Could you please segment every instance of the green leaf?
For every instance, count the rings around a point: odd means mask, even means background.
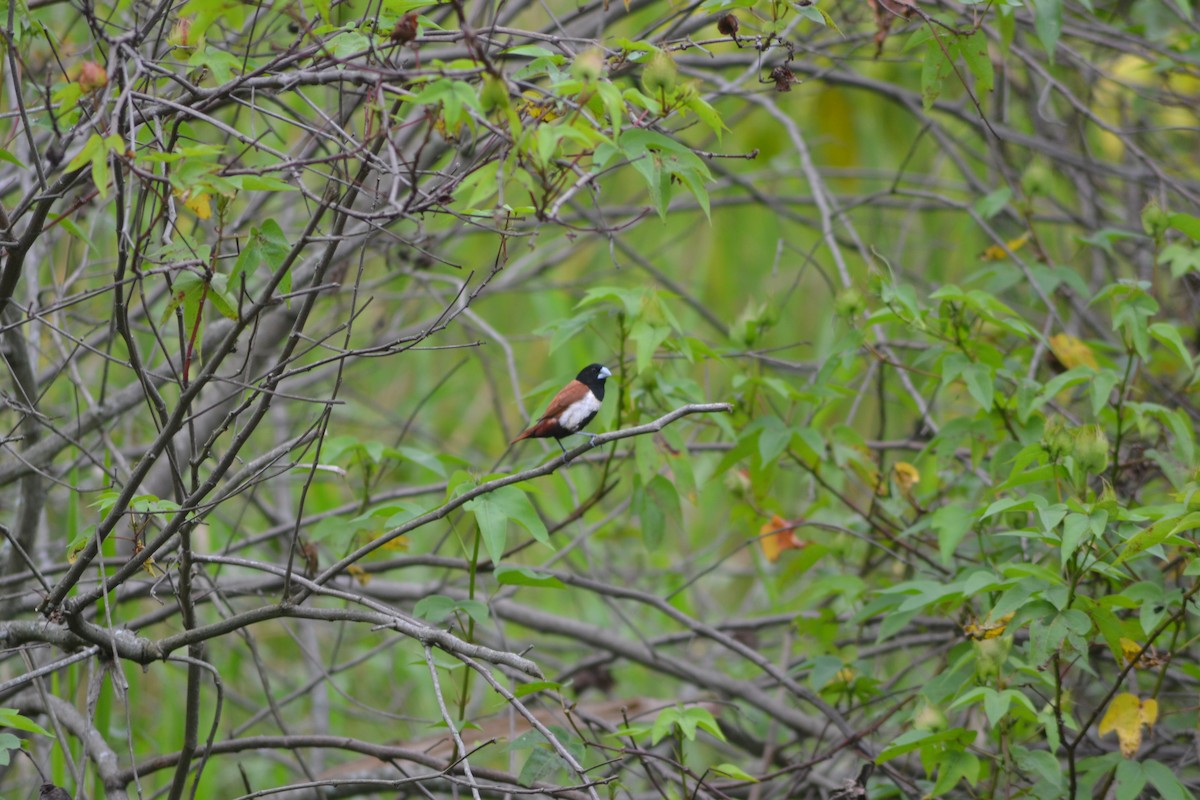
[[[698,95],[694,95],[687,101],[687,107],[707,126],[712,130],[720,143],[723,131],[728,130],[719,114],[715,108]]]
[[[954,503],[939,507],[933,514],[930,523],[938,537],[940,558],[944,565],[949,566],[960,543],[971,529],[975,521],[974,513],[965,505]]]
[[[713,179],[706,164],[688,148],[665,135],[643,128],[638,128],[624,133],[620,140],[620,150],[645,180],[651,196],[651,201],[661,218],[665,219],[670,197],[673,177],[692,193],[705,212],[706,216],[710,214],[708,194],[704,184]]]
[[[207,69],[212,73],[213,80],[220,84],[227,83],[233,79],[235,75],[241,73],[243,66],[242,59],[229,52],[216,47],[211,47],[206,44],[196,49],[188,59],[188,66]]]
[[[1014,746],[1013,751],[1017,762],[1024,770],[1039,776],[1053,787],[1059,789],[1064,788],[1064,779],[1062,766],[1057,758],[1051,753],[1043,749],[1033,750]]]
[[[66,164],[66,172],[71,173],[83,166],[91,160],[92,154],[98,150],[103,149],[104,143],[104,139],[97,133],[92,133],[83,146],[72,160]]]
[[[1163,519],[1133,535],[1124,545],[1113,565],[1118,565],[1165,541],[1175,534],[1200,527],[1200,512],[1193,512],[1181,517],[1170,517]]]
[[[213,276],[208,288],[207,296],[219,313],[229,319],[234,320],[238,319],[237,300],[228,290],[228,276],[218,275]]]
[[[260,232],[262,244],[261,256],[262,262],[272,273],[282,266],[292,249],[282,229],[274,219],[267,219],[263,224]],[[291,292],[291,275],[289,270],[283,277],[279,285],[280,292],[286,294]]]
[[[971,395],[979,404],[984,411],[991,411],[994,404],[994,377],[993,370],[985,364],[975,361],[963,370],[963,378]]]
[[[967,66],[976,79],[976,87],[980,90],[986,92],[992,91],[994,84],[994,67],[989,54],[987,37],[982,28],[978,28],[969,36],[962,40],[960,50]]]
[[[495,564],[500,564],[505,548],[509,520],[522,526],[540,543],[550,546],[549,534],[525,492],[515,486],[508,486],[473,499],[465,504],[464,508],[474,513],[489,556]]]
[[[58,219],[58,223],[72,236],[79,240],[90,249],[95,249],[95,245],[80,226],[70,218],[65,216]]]
[[[341,32],[327,41],[333,46],[325,48],[337,59],[349,59],[357,54],[371,50],[371,40],[366,36],[352,29],[345,29]]]
[[[93,182],[101,199],[107,198],[108,186],[108,168],[110,140],[115,137],[102,138],[99,134],[93,133],[80,151],[68,164],[66,168],[66,172],[73,172],[90,162]],[[117,137],[118,145],[121,140]]]
[[[825,17],[818,8],[812,5],[794,5],[793,7],[797,12],[801,16],[823,26],[827,24]]]
[[[192,272],[188,271],[178,275],[174,281],[171,298],[165,308],[159,323],[165,323],[176,309],[182,306],[185,308],[185,322],[190,331],[191,324],[188,320],[194,320],[195,312],[198,308],[200,296],[204,290],[204,281],[202,277]]]
[[[1184,233],[1195,241],[1200,242],[1200,218],[1184,213],[1171,213],[1168,218],[1170,226]]]
[[[652,360],[660,345],[671,335],[672,331],[668,326],[652,324],[644,320],[638,320],[632,326],[629,333],[629,338],[635,343],[636,363],[636,369],[639,374],[646,372],[651,366]]]
[[[1095,374],[1089,386],[1092,414],[1097,417],[1103,408],[1109,403],[1112,390],[1121,380],[1121,376],[1112,370],[1102,370]]]
[[[251,271],[257,272],[265,268],[265,272],[272,275],[285,261],[292,248],[282,230],[274,219],[267,219],[261,228],[253,228],[247,241],[235,262],[228,284],[234,297],[242,292],[241,284],[244,277]],[[279,290],[285,294],[291,292],[291,275],[289,270],[280,281]]]
[[[11,728],[50,737],[53,735],[44,728],[21,714],[16,709],[10,708],[0,708],[0,728]]]
[[[1147,775],[1139,762],[1123,758],[1118,764],[1116,769],[1115,792],[1116,800],[1137,800],[1141,795],[1147,781]]]
[[[383,7],[385,13],[395,16],[400,16],[414,10],[435,6],[439,5],[440,0],[384,0]],[[522,48],[512,48],[515,50]]]
[[[224,176],[241,189],[249,191],[297,191],[296,187],[283,180],[267,175],[247,175]]]
[[[538,45],[523,45],[504,49],[502,52],[504,55],[528,57],[531,58],[550,58],[556,55],[553,51]]]
[[[719,740],[725,742],[726,738],[712,714],[707,710],[701,707],[694,706],[685,709],[680,719],[680,726],[688,740],[694,740],[697,728],[706,731]]]
[[[947,54],[954,56],[951,51],[952,45],[949,40],[944,41],[935,35],[926,45],[921,77],[921,86],[923,105],[926,115],[930,112],[941,93],[944,79],[952,72],[952,64]]]
[[[1194,800],[1194,796],[1191,792],[1179,779],[1174,770],[1162,763],[1151,759],[1147,759],[1141,763],[1145,775],[1157,790],[1163,800]]]
[[[556,753],[544,747],[536,746],[531,749],[528,756],[519,773],[518,782],[524,786],[531,787],[538,783],[552,778],[555,774],[566,771],[569,765]]]
[[[1035,15],[1034,26],[1039,39],[1049,58],[1050,64],[1054,63],[1055,49],[1062,31],[1062,7],[1061,0],[1029,0]]]
[[[681,511],[678,490],[668,479],[661,475],[656,475],[645,485],[640,478],[635,482],[632,506],[641,523],[641,531],[644,543],[649,550],[656,550],[661,543],[665,534],[668,521],[678,521],[681,517]]]
[[[457,600],[444,595],[436,594],[424,597],[414,605],[413,613],[418,617],[436,624],[459,612],[465,613],[478,624],[482,625],[488,623],[489,613],[487,606],[481,601],[470,599]]]
[[[759,455],[761,462],[764,466],[774,462],[787,448],[793,437],[793,431],[782,419],[772,415],[761,418],[759,426],[758,445]]]
[[[1003,187],[989,193],[974,204],[975,211],[987,220],[995,216],[1007,206],[1012,196],[1012,189],[1008,187]]]
[[[885,747],[876,758],[876,764],[881,764],[898,757],[930,745],[941,744],[966,746],[974,742],[976,736],[976,732],[960,728],[951,728],[944,731],[935,733],[917,730],[908,731],[898,737]]]
[[[401,447],[396,450],[403,458],[426,469],[441,478],[445,478],[447,474],[446,467],[442,460],[438,455],[410,447]]]
[[[508,565],[500,565],[495,570],[496,581],[501,585],[513,585],[544,588],[564,588],[564,584],[557,578],[552,575],[542,574],[529,567]]]
[[[1169,265],[1173,277],[1177,279],[1187,273],[1200,270],[1200,247],[1192,247],[1179,242],[1173,242],[1161,250],[1160,257],[1162,263]]]
[[[1060,559],[1064,567],[1079,547],[1091,538],[1091,527],[1089,517],[1079,513],[1071,513],[1064,522],[1060,548]]]
[[[21,749],[24,743],[23,740],[8,732],[0,732],[0,766],[8,766],[11,761],[11,753]]]
[[[965,779],[971,786],[975,785],[979,779],[980,767],[980,761],[974,754],[960,750],[954,749],[945,751],[938,761],[938,777],[931,794],[935,798],[949,793],[961,781]]]
[[[736,780],[752,783],[759,783],[758,779],[736,765],[726,762],[710,767],[710,771],[718,775]]]
[[[1148,329],[1151,336],[1156,340],[1165,345],[1175,353],[1190,371],[1193,365],[1192,355],[1185,344],[1176,325],[1163,322],[1151,324]]]
[[[674,707],[670,707],[662,710],[656,717],[650,732],[652,744],[656,744],[678,727],[682,714],[681,709]]]
[[[623,116],[625,108],[625,102],[620,89],[608,80],[599,80],[596,85],[596,89],[608,113],[612,129],[614,144],[618,141],[623,121]]]
[[[525,697],[543,691],[558,691],[564,687],[561,683],[553,681],[532,681],[528,683],[518,685],[513,691],[514,696],[519,697]]]

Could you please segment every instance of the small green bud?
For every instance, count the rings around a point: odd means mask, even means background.
[[[1046,420],[1041,441],[1043,446],[1052,460],[1059,461],[1069,453],[1073,445],[1073,438],[1072,431],[1067,428],[1061,417],[1055,416]]]
[[[1074,443],[1071,454],[1079,468],[1087,474],[1101,474],[1107,469],[1109,461],[1109,441],[1102,428],[1098,425],[1088,425],[1075,430]]]
[[[1142,226],[1146,234],[1158,239],[1165,234],[1170,224],[1170,216],[1158,203],[1155,199],[1151,199],[1142,210],[1141,215]]]
[[[168,35],[168,44],[172,47],[177,49],[190,51],[195,49],[196,42],[191,38],[192,17],[185,16],[178,19]]]
[[[590,47],[577,55],[570,69],[574,77],[586,84],[590,84],[602,77],[605,65],[605,58],[603,52],[598,47]]]
[[[491,111],[507,107],[509,102],[509,91],[508,86],[504,79],[493,75],[486,75],[483,80],[480,91],[480,104],[485,113],[490,113]]]
[[[976,673],[980,680],[986,682],[999,676],[1001,668],[1006,661],[1013,644],[1013,636],[1009,634],[1000,637],[973,641],[976,658]]]
[[[851,287],[840,292],[835,301],[835,311],[840,317],[852,318],[861,314],[866,309],[866,299],[857,288]]]
[[[653,96],[672,92],[675,86],[677,77],[677,68],[673,58],[666,51],[658,50],[650,57],[642,73],[642,84],[647,93]]]
[[[1030,197],[1045,195],[1049,192],[1052,177],[1045,165],[1035,160],[1025,170],[1021,177],[1021,186],[1024,193]]]
[[[922,697],[921,702],[914,714],[912,720],[914,729],[932,733],[936,733],[946,730],[949,726],[948,718],[940,707],[932,703],[926,698]]]

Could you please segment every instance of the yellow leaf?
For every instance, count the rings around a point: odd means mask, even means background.
[[[166,574],[164,570],[157,564],[153,557],[144,561],[141,568],[151,577],[156,579]],[[134,544],[132,549],[135,556],[144,551],[145,546],[139,538]]]
[[[199,218],[203,220],[210,219],[212,214],[209,196],[206,192],[190,192],[186,194],[180,191],[175,191],[176,196],[183,199],[185,207],[191,211]]]
[[[408,551],[410,543],[406,536],[399,536],[379,546],[379,551]]]
[[[1049,344],[1050,348],[1055,357],[1065,369],[1072,369],[1078,366],[1087,366],[1098,370],[1098,364],[1091,349],[1087,344],[1076,338],[1065,333],[1060,333],[1050,337]]]
[[[795,537],[795,524],[775,514],[760,530],[759,542],[765,556],[769,562],[774,563],[778,561],[782,553],[786,550],[803,548],[806,544]]]
[[[1143,726],[1153,726],[1157,718],[1157,702],[1152,698],[1142,701],[1133,693],[1122,693],[1112,700],[1099,725],[1100,736],[1115,731],[1118,737],[1122,755],[1128,758],[1134,756],[1140,747]]]
[[[347,567],[347,573],[362,586],[366,586],[371,581],[371,575],[359,565],[352,564]]]
[[[1123,659],[1127,663],[1133,663],[1137,669],[1153,669],[1163,664],[1165,660],[1169,659],[1170,654],[1166,653],[1161,656],[1153,646],[1148,647],[1145,652],[1142,652],[1142,646],[1133,640],[1122,637],[1120,641]]]
[[[986,261],[994,261],[1003,260],[1009,257],[1008,252],[1015,253],[1025,245],[1031,237],[1030,231],[1022,235],[1005,243],[1008,253],[1005,248],[998,245],[992,245],[985,249],[979,259]]]
[[[1153,698],[1149,698],[1142,703],[1141,715],[1143,723],[1151,729],[1157,721],[1158,711],[1158,706],[1157,701]]]
[[[557,119],[560,115],[555,112],[552,98],[547,97],[537,90],[528,89],[523,92],[526,101],[519,108],[533,119],[548,122]]]
[[[893,466],[893,472],[897,483],[903,492],[907,494],[911,491],[912,486],[920,481],[920,473],[911,463],[900,461]]]
[[[983,622],[973,619],[963,626],[964,633],[966,637],[977,641],[993,639],[1002,636],[1005,632],[1007,624],[1012,620],[1015,612],[1004,615],[999,619],[993,622],[989,614]]]

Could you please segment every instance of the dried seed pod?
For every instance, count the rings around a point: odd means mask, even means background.
[[[718,30],[722,35],[729,36],[736,40],[740,25],[736,16],[731,13],[727,13],[718,20],[717,26]]]
[[[108,78],[107,73],[104,67],[94,62],[88,61],[82,64],[77,82],[82,90],[87,93],[93,92],[103,88],[108,85]]]
[[[794,74],[783,65],[778,65],[770,72],[770,80],[775,83],[775,87],[778,92],[790,92],[792,84],[799,82]]]
[[[399,44],[407,44],[416,39],[418,30],[418,15],[414,12],[407,13],[396,22],[390,35],[392,41]]]
[[[651,95],[657,95],[661,92],[669,94],[675,88],[677,76],[677,69],[673,58],[667,52],[659,50],[652,55],[642,73],[642,81],[644,89]]]

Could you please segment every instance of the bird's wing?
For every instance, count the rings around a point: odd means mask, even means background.
[[[568,408],[586,395],[590,391],[586,385],[577,380],[572,380],[554,396],[541,416],[538,421],[555,420]]]

